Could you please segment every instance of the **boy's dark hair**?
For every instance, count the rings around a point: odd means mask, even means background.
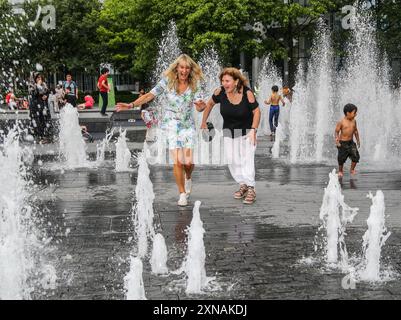
[[[107,73],[108,71],[109,73],[109,69],[105,67],[101,69],[101,74],[103,75]]]
[[[350,113],[354,111],[354,110],[357,111],[358,109],[354,104],[348,103],[350,104],[346,104],[344,107],[344,111],[343,109],[345,115],[347,115],[347,113]]]
[[[71,76],[72,78],[72,73],[71,72],[67,72],[66,74],[66,78],[67,76]]]
[[[272,88],[273,93],[274,92],[278,92],[279,90],[278,86],[276,85],[275,84]]]

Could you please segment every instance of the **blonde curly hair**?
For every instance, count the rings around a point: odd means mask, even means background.
[[[203,73],[199,65],[191,58],[185,54],[181,54],[169,67],[164,73],[164,75],[168,80],[168,88],[178,90],[178,65],[182,62],[186,64],[186,65],[190,67],[191,71],[188,78],[189,86],[193,92],[197,90],[198,82],[204,79]]]

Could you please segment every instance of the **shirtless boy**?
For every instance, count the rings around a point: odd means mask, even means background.
[[[279,114],[280,110],[279,111],[280,105],[280,100],[285,107],[285,103],[279,92],[278,94],[279,89],[276,85],[272,87],[272,94],[269,99],[265,101],[265,105],[270,105],[269,121],[270,127],[272,140],[274,139],[276,128],[278,125]]]
[[[339,171],[338,176],[343,178],[343,166],[349,156],[352,162],[351,167],[351,175],[356,175],[355,167],[359,161],[360,157],[358,150],[360,148],[360,144],[359,133],[357,128],[357,124],[355,119],[357,112],[357,107],[352,104],[347,104],[344,108],[345,117],[337,123],[335,131],[335,139],[336,145],[338,149],[338,155]],[[357,144],[353,141],[353,135],[356,138]]]

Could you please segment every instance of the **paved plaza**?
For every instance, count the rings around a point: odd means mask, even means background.
[[[325,268],[322,263],[306,264],[300,260],[310,257],[322,260],[322,254],[314,251],[314,241],[320,224],[319,209],[332,166],[315,165],[291,166],[282,161],[272,160],[270,153],[271,143],[262,138],[258,146],[256,159],[257,175],[257,201],[250,207],[231,197],[236,188],[227,167],[197,166],[193,176],[194,185],[188,208],[177,208],[177,192],[171,168],[166,166],[150,166],[155,196],[155,229],[165,237],[168,250],[168,267],[171,272],[180,267],[186,253],[186,229],[191,222],[193,205],[196,200],[202,201],[200,211],[205,230],[206,272],[208,277],[216,277],[211,289],[203,295],[185,295],[184,275],[155,276],[151,274],[149,259],[144,259],[143,277],[147,299],[401,299],[401,287],[398,279],[378,284],[357,283],[355,289],[345,290],[341,284],[345,274]],[[129,256],[136,248],[132,215],[137,172],[116,173],[111,159],[102,168],[82,169],[72,171],[51,169],[47,164],[35,167],[35,182],[40,185],[34,200],[44,213],[47,229],[54,237],[50,244],[58,277],[56,290],[35,294],[37,299],[125,299],[124,277],[129,270]],[[387,227],[392,233],[382,250],[383,266],[401,274],[400,243],[401,233],[400,172],[376,172],[362,169],[355,179],[345,176],[342,183],[346,203],[361,210],[347,230],[346,241],[350,256],[361,255],[362,237],[367,228],[366,222],[371,202],[366,196],[369,191],[383,190],[385,196]],[[130,147],[138,151],[139,143]]]

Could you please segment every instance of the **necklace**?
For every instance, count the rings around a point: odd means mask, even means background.
[[[240,104],[242,100],[242,98],[242,94],[232,93],[231,94],[233,99],[231,101],[229,95],[230,93],[227,93],[227,98],[230,103],[231,104],[235,106]],[[238,99],[241,95],[241,99],[239,99],[237,100],[240,100],[236,103],[233,103],[232,101],[236,102],[234,101],[236,101],[236,97],[238,96]]]

